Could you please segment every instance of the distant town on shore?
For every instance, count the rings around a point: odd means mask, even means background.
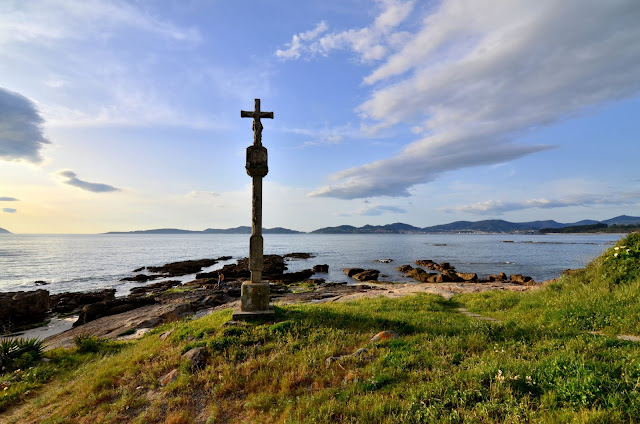
[[[457,221],[451,223],[421,228],[403,223],[396,223],[384,225],[366,225],[359,227],[348,225],[321,228],[307,233],[300,231],[279,227],[263,229],[263,234],[434,234],[498,234],[502,233],[523,234],[580,233],[625,233],[640,231],[640,217],[622,215],[602,221],[592,220],[584,220],[572,223],[561,223],[551,220],[524,222],[511,222],[503,220]],[[125,232],[111,232],[103,233],[108,235],[127,234],[251,234],[251,226],[240,226],[226,229],[215,229],[211,228],[199,231],[170,228],[131,231]],[[12,234],[7,230],[0,228],[0,234]]]

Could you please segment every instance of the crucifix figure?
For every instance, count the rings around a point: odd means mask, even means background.
[[[241,304],[240,311],[234,313],[234,319],[243,319],[258,316],[273,315],[273,309],[269,309],[269,283],[262,283],[262,272],[264,267],[262,227],[262,178],[268,174],[267,150],[262,144],[262,129],[261,118],[273,119],[273,112],[264,112],[260,110],[260,99],[255,99],[255,111],[241,111],[241,118],[253,118],[254,143],[246,149],[246,171],[252,178],[252,234],[250,240],[249,268],[251,273],[251,281],[242,285]]]

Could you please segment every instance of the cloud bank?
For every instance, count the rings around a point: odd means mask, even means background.
[[[17,209],[13,208],[2,208],[2,211],[6,213],[16,213],[17,211]]]
[[[34,102],[22,95],[0,87],[0,159],[11,161],[20,160],[35,163],[42,163],[41,151],[44,145],[51,143],[44,137],[42,126],[44,122]]]
[[[0,201],[19,201],[19,199],[12,197],[0,196]]]
[[[67,179],[64,182],[64,183],[84,190],[96,193],[112,192],[121,191],[121,189],[115,187],[107,184],[87,182],[79,179],[76,173],[70,170],[64,170],[57,173]]]
[[[393,157],[338,172],[330,176],[331,183],[309,194],[349,199],[382,196],[409,196],[409,187],[433,181],[443,172],[469,167],[507,162],[547,149],[552,146],[516,143],[518,135],[638,93],[640,88],[640,3],[634,0],[601,1],[591,0],[540,1],[516,0],[445,0],[425,17],[418,29],[411,32],[403,31],[402,24],[413,8],[413,2],[391,1],[381,2],[381,12],[370,26],[325,35],[328,24],[323,23],[311,31],[298,35],[279,56],[290,60],[310,55],[327,54],[338,48],[349,49],[363,61],[377,61],[377,65],[362,82],[371,88],[370,97],[356,108],[363,120],[365,130],[373,133],[398,125],[408,125],[420,137]]]
[[[640,191],[635,191],[631,192],[627,192],[603,194],[578,194],[555,199],[548,199],[544,198],[536,199],[530,199],[514,202],[507,202],[496,200],[492,200],[450,208],[441,209],[442,212],[455,213],[467,213],[481,215],[494,215],[518,210],[533,209],[550,209],[568,207],[616,206],[628,206],[640,204]]]

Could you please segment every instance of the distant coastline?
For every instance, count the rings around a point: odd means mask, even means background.
[[[5,229],[1,228],[0,229],[0,234],[12,234],[11,232]]]
[[[279,227],[262,229],[264,234],[539,234],[562,233],[627,233],[640,230],[640,217],[623,215],[602,221],[590,220],[584,220],[573,223],[560,223],[553,220],[522,222],[516,223],[503,220],[461,221],[422,228],[403,223],[396,223],[384,225],[366,225],[359,227],[348,225],[321,228],[307,233],[300,231]],[[108,235],[121,234],[251,234],[251,227],[246,226],[224,229],[216,229],[210,228],[202,231],[186,230],[171,228],[129,231],[125,232],[111,232],[103,233]]]

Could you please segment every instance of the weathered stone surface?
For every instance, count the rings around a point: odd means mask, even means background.
[[[50,308],[50,299],[49,292],[45,290],[40,289],[33,291],[0,293],[0,332],[7,331],[27,325],[44,321],[46,314]]]
[[[478,279],[478,277],[476,273],[464,273],[456,272],[457,277],[458,277],[464,281],[466,282],[473,281],[477,281]]]
[[[265,311],[269,310],[269,283],[252,283],[248,284],[246,283],[242,285],[241,292],[241,312],[248,312]]]
[[[343,270],[344,272],[347,276],[351,277],[354,275],[365,271],[365,269],[359,268],[348,268]]]
[[[152,273],[160,274],[164,277],[172,277],[198,273],[203,268],[212,266],[218,262],[216,259],[202,259],[200,260],[189,260],[170,263],[157,267],[147,267],[147,270]]]
[[[156,275],[138,274],[138,275],[131,277],[126,277],[121,279],[120,281],[132,281],[140,283],[144,283],[151,280],[157,279],[163,277],[160,275]]]
[[[395,268],[396,270],[405,274],[414,268],[410,265],[406,264],[407,265],[402,265],[398,267]]]
[[[295,252],[293,253],[289,253],[284,255],[285,260],[286,259],[308,259],[316,256],[310,253],[300,252]]]
[[[181,285],[181,282],[176,280],[169,280],[156,283],[141,287],[131,288],[129,296],[133,297],[146,295],[150,293],[160,293],[170,289]]]
[[[529,276],[524,276],[521,274],[512,274],[514,275],[510,275],[509,280],[512,282],[520,284],[533,284],[536,282]]]
[[[182,360],[186,362],[189,367],[193,370],[203,369],[206,365],[209,357],[209,353],[206,347],[198,347],[191,349],[182,355]]]
[[[361,272],[353,275],[352,278],[353,278],[359,281],[366,281],[377,280],[380,273],[378,270],[365,270]]]
[[[327,264],[321,264],[313,266],[313,269],[312,269],[314,273],[328,273],[329,271],[329,265]]]
[[[92,292],[68,292],[51,295],[50,298],[51,311],[59,313],[68,313],[82,308],[83,306],[103,301],[114,300],[116,289],[104,289],[104,290]]]
[[[83,307],[78,319],[73,325],[75,327],[105,316],[114,315],[158,302],[153,297],[133,297],[131,298],[124,298],[90,304]]]
[[[494,275],[490,275],[487,277],[487,281],[491,282],[496,281],[507,281],[507,276],[505,273],[501,272],[501,273]]]
[[[168,373],[159,379],[159,384],[163,386],[165,386],[170,383],[176,380],[179,374],[179,370],[177,368],[172,370]]]
[[[371,338],[370,342],[377,342],[391,340],[397,339],[400,337],[399,336],[395,331],[391,330],[386,330],[378,333]]]

